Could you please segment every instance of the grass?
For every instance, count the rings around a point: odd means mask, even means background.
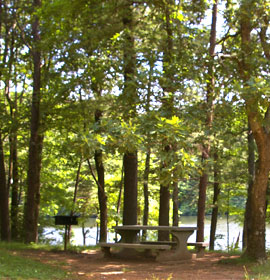
[[[67,272],[62,269],[58,266],[54,265],[46,264],[24,257],[18,255],[18,251],[36,248],[39,246],[34,245],[26,246],[28,245],[17,243],[0,243],[0,279],[5,279],[5,278],[14,280],[33,279],[47,280],[54,279],[70,279]]]
[[[47,264],[42,263],[36,260],[29,259],[29,258],[20,256],[19,252],[23,250],[24,251],[36,249],[39,250],[58,251],[64,249],[60,246],[54,246],[42,244],[34,244],[28,245],[21,243],[8,243],[0,242],[0,279],[25,280],[23,279],[31,280],[51,280],[55,279],[59,280],[64,279],[71,279],[71,275],[59,266],[67,264],[61,263],[56,260],[51,260],[51,262]],[[256,279],[261,280],[270,280],[270,260],[267,261],[261,264],[255,263],[244,257],[239,257],[241,258],[225,259],[219,262],[225,264],[232,264],[242,266],[246,270],[245,277],[246,280]],[[68,247],[68,251],[75,252],[80,252],[88,248],[82,247]],[[234,252],[233,256],[238,253]],[[153,279],[157,279],[153,275]],[[248,272],[246,267],[249,267]],[[91,249],[95,249],[93,246]],[[170,277],[166,279],[171,279]]]
[[[220,263],[225,264],[231,264],[238,265],[244,267],[245,273],[245,279],[248,280],[270,280],[270,260],[265,261],[267,262],[262,263],[258,263],[253,260],[249,259],[246,257],[239,257],[241,258],[229,259],[225,259],[220,261]],[[247,267],[249,267],[249,271],[247,271]]]
[[[261,264],[257,264],[253,266],[251,270],[252,270],[252,275],[245,279],[253,279],[266,280],[270,280],[270,262],[268,259],[265,263]]]
[[[36,260],[33,260],[19,255],[18,252],[23,251],[32,250],[59,251],[63,251],[63,246],[57,245],[37,244],[33,244],[27,245],[27,244],[11,242],[9,243],[4,242],[0,242],[0,279],[6,279],[19,280],[30,279],[34,280],[38,279],[43,280],[51,280],[55,279],[59,280],[64,279],[71,279],[71,275],[60,267],[62,265],[67,265],[64,263],[56,260],[52,260],[47,264],[42,263]],[[67,251],[72,252],[78,253],[90,248],[88,248],[81,246],[68,246]],[[97,247],[91,247],[91,249],[95,249]]]

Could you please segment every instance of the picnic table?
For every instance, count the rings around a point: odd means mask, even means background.
[[[196,246],[198,249],[198,253],[201,254],[207,244],[202,242],[188,243],[188,238],[193,234],[197,227],[191,227],[163,226],[154,226],[132,225],[125,225],[121,226],[114,226],[113,228],[117,234],[121,235],[121,239],[115,243],[108,243],[104,242],[98,243],[104,250],[107,255],[110,255],[110,247],[115,247],[125,249],[132,249],[155,250],[158,252],[156,259],[159,260],[184,260],[192,258],[192,255],[186,246]],[[140,232],[148,230],[163,231],[167,231],[173,236],[173,241],[140,241]]]

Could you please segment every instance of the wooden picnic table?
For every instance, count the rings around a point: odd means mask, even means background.
[[[116,243],[100,243],[100,246],[104,248],[112,247],[140,249],[156,249],[160,251],[157,257],[157,260],[184,260],[192,258],[192,255],[188,249],[188,238],[193,234],[197,227],[190,227],[162,226],[154,226],[132,225],[125,225],[121,226],[114,226],[113,228],[117,234],[119,234],[121,237],[120,241]],[[139,234],[142,231],[148,231],[146,230],[164,231],[168,231],[174,237],[173,241],[157,241],[141,242]],[[197,243],[192,243],[195,247]]]

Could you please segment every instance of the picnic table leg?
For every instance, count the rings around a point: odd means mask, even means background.
[[[159,256],[158,254],[157,260],[159,261],[168,260],[185,260],[190,259],[192,258],[192,254],[188,251],[187,246],[187,241],[190,236],[193,232],[193,230],[189,231],[180,231],[182,232],[177,231],[173,231],[171,232],[173,236],[174,236],[177,243],[176,248],[170,252],[168,252],[170,254],[166,254],[167,252],[161,252]]]

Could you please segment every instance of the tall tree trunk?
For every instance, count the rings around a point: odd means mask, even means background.
[[[148,225],[149,215],[149,177],[150,169],[151,149],[151,142],[150,135],[151,134],[147,133],[147,145],[148,145],[146,154],[145,165],[143,180],[144,204],[143,221],[143,225]],[[154,65],[152,57],[150,57],[149,61],[149,65],[150,69],[149,70],[149,74],[147,90],[146,108],[146,113],[150,113],[150,104],[152,92],[152,85],[153,73]],[[144,240],[146,239],[147,235],[147,231],[145,230],[142,235]]]
[[[174,110],[173,98],[171,94],[174,93],[175,89],[173,84],[174,76],[173,51],[173,32],[171,24],[171,16],[173,1],[169,0],[164,2],[165,18],[165,32],[166,30],[165,46],[163,52],[163,63],[164,81],[161,85],[163,89],[163,96],[161,110],[163,116],[170,118],[173,116]],[[159,217],[159,226],[169,226],[170,200],[170,187],[172,182],[168,181],[165,186],[164,181],[160,185]],[[160,231],[158,234],[158,240],[162,241],[165,240],[169,240],[169,232],[164,231]],[[167,141],[164,141],[164,153],[169,153],[172,149],[172,143],[167,143]],[[169,162],[161,161],[161,174],[163,173],[167,166]]]
[[[123,96],[125,100],[124,117],[126,121],[137,115],[136,114],[137,92],[135,83],[136,75],[136,57],[134,41],[134,34],[133,10],[132,1],[126,0],[124,2],[122,22],[124,27],[125,37],[123,50],[124,52],[124,64],[123,68],[124,72],[124,85]],[[137,224],[137,151],[132,146],[130,151],[125,152],[123,159],[124,175],[124,195],[123,218],[123,224],[126,225]]]
[[[220,173],[219,169],[218,158],[218,154],[217,149],[214,154],[214,182],[213,189],[214,187],[213,205],[211,219],[210,238],[210,242],[209,248],[210,250],[214,250],[215,241],[216,231],[218,216],[218,199],[220,192],[219,173]]]
[[[197,242],[203,242],[204,240],[204,226],[205,212],[206,192],[208,181],[208,175],[206,171],[204,170],[202,175],[200,176],[199,189],[199,193],[197,219],[197,228],[198,226],[197,234],[196,238]]]
[[[173,226],[179,226],[179,203],[178,192],[179,194],[178,189],[178,182],[173,182],[173,193],[172,197],[173,201]]]
[[[266,146],[260,150],[259,155],[258,168],[257,166],[254,181],[252,189],[252,194],[250,200],[250,221],[247,222],[250,223],[250,227],[251,228],[247,227],[247,241],[246,254],[250,257],[256,259],[266,259],[265,242],[265,225],[266,195],[268,179],[270,167],[270,161],[268,156],[270,152],[270,139],[268,134],[266,142],[256,144]],[[260,154],[264,152],[264,155]]]
[[[148,186],[150,167],[150,157],[151,153],[150,148],[149,148],[146,154],[145,165],[144,173],[143,178],[144,180],[143,185],[144,199],[144,203],[143,220],[143,225],[148,225],[149,213],[149,190]],[[143,234],[143,238],[146,239],[146,231],[144,231]]]
[[[10,229],[9,210],[9,195],[6,182],[6,174],[5,169],[4,154],[2,136],[0,130],[0,225],[1,229],[0,230],[1,236],[1,240],[4,241],[10,241]]]
[[[12,240],[19,240],[20,236],[19,231],[20,233],[18,214],[19,216],[19,182],[18,165],[17,144],[17,136],[14,136],[13,140],[13,150],[12,148],[13,154],[12,158],[13,160],[13,164],[12,177],[13,181],[11,185],[11,234]]]
[[[8,5],[5,1],[0,1],[0,36],[3,41],[4,48],[3,53],[1,47],[2,67],[1,65],[0,75],[2,80],[5,84],[4,93],[6,100],[9,105],[10,114],[11,120],[13,117],[13,103],[10,98],[10,83],[12,72],[12,67],[14,63],[14,45],[15,39],[14,30],[15,14],[14,10],[10,13]],[[1,162],[0,173],[1,180],[0,185],[0,205],[1,233],[1,239],[8,241],[10,240],[10,229],[9,206],[9,193],[10,185],[12,181],[13,159],[13,145],[10,141],[10,147],[9,168],[7,174],[5,168],[3,144],[2,139],[0,139],[0,157]],[[13,135],[8,138],[13,140]],[[13,128],[10,134],[11,136],[13,133]],[[0,130],[0,138],[2,137]],[[5,68],[5,71],[1,71]],[[6,174],[7,176],[7,182],[6,179]],[[4,28],[2,29],[3,24]]]
[[[123,181],[124,175],[124,165],[122,165],[121,176],[121,180],[119,186],[119,192],[117,202],[117,218],[118,217],[120,216],[121,204],[122,195],[123,189],[123,183],[124,179]],[[116,221],[116,225],[118,225],[118,221],[119,223],[118,218],[117,219]]]
[[[250,202],[251,204],[252,189],[255,173],[255,147],[254,138],[249,124],[248,129],[248,172],[249,176],[248,185],[247,198],[245,210],[245,215],[243,231],[243,248],[244,250],[247,246],[247,233],[250,232],[251,224],[251,207]]]
[[[10,148],[10,156],[8,186],[8,190],[12,189],[11,190],[11,236],[12,240],[19,240],[20,236],[19,232],[20,232],[18,216],[19,214],[19,181],[18,166],[17,133],[17,125],[12,126],[9,138]],[[14,124],[18,124],[18,119],[17,115],[18,115],[17,109],[18,97],[17,91],[15,88],[15,95],[12,101],[10,95],[10,81],[12,74],[12,68],[14,63],[15,51],[15,36],[16,36],[14,28],[16,20],[16,14],[17,13],[13,12],[12,36],[11,37],[10,54],[8,64],[9,73],[6,82],[6,94],[10,109],[10,115]],[[16,79],[15,82],[16,85]]]
[[[123,218],[123,225],[136,225],[137,223],[137,152],[136,154],[132,153],[126,153],[124,156],[123,162],[124,166],[124,195]]]
[[[207,88],[206,105],[206,130],[210,130],[211,126],[212,126],[214,110],[213,106],[214,102],[214,88],[215,84],[213,64],[213,57],[215,53],[216,37],[217,8],[218,0],[215,0],[212,11],[212,19],[210,39],[209,55],[210,55],[208,66]],[[202,174],[200,178],[199,187],[198,212],[197,217],[197,227],[198,227],[196,240],[199,242],[204,242],[204,228],[205,212],[206,194],[208,182],[208,178],[207,161],[210,155],[210,150],[211,146],[210,141],[210,136],[205,141],[202,146],[203,151],[202,152],[202,163],[203,167]]]
[[[11,31],[11,39],[9,49],[9,56],[7,64],[8,72],[5,78],[5,93],[9,106],[10,116],[13,122],[16,123],[15,116],[14,116],[16,112],[17,108],[17,95],[15,92],[15,96],[13,101],[11,100],[10,93],[10,82],[12,75],[12,67],[14,63],[14,55],[15,33],[13,29],[5,35],[7,36],[5,37],[9,37]],[[14,152],[13,154],[14,145],[13,141],[15,140],[16,132],[16,128],[12,127],[11,130],[9,137],[10,147],[9,165],[8,176],[8,192],[10,189],[12,180],[13,168],[13,158]],[[15,23],[16,19],[15,20],[15,15],[13,15],[14,19],[13,18],[14,23],[12,23],[12,27]],[[8,42],[10,38],[6,38],[7,43]]]
[[[249,81],[254,70],[252,61],[253,53],[251,37],[251,33],[253,29],[253,24],[252,13],[250,13],[250,9],[255,9],[254,2],[250,3],[250,1],[242,1],[240,8],[240,21],[241,43],[241,49],[242,59],[239,65],[239,72],[243,82],[245,94],[246,109],[248,117],[248,121],[252,131],[258,150],[258,160],[256,166],[255,174],[250,197],[250,217],[248,223],[251,227],[247,226],[247,245],[245,253],[248,257],[259,260],[260,259],[266,259],[265,242],[265,224],[266,202],[266,196],[270,165],[270,159],[269,155],[270,151],[270,104],[269,104],[263,120],[256,95],[250,89]]]
[[[10,214],[11,220],[11,236],[12,240],[19,240],[20,236],[19,235],[19,222],[18,218],[19,210],[19,184],[18,163],[17,134],[16,128],[14,129],[12,128],[10,133],[9,140],[10,150],[9,165],[8,186],[8,190],[11,190],[11,216]],[[18,122],[17,117],[17,95],[15,92],[15,98],[13,102],[10,101],[10,114],[14,124]],[[15,104],[13,109],[11,103]]]
[[[121,202],[123,189],[123,185],[124,169],[124,164],[122,165],[121,176],[121,180],[119,186],[119,190],[117,202],[117,207],[116,212],[117,216],[116,221],[116,226],[118,226],[119,222],[120,213],[121,207]],[[115,240],[117,240],[117,234],[115,231]]]
[[[100,242],[106,242],[107,240],[107,198],[105,190],[105,174],[103,162],[103,154],[101,149],[95,151],[95,164],[97,172],[98,178],[99,187],[98,188],[98,195],[100,211]],[[102,114],[100,110],[96,110],[95,115],[95,121],[96,123],[100,123],[100,119]]]
[[[79,186],[80,176],[82,162],[82,158],[81,157],[78,166],[78,170],[77,168],[75,183],[73,195],[73,200],[72,211],[71,209],[70,213],[71,218],[74,214],[74,210],[76,205],[78,189]],[[68,225],[67,230],[67,240],[68,244],[70,243],[71,233],[72,225]]]
[[[159,225],[162,226],[169,226],[169,214],[170,206],[169,208],[170,198],[170,188],[167,186],[160,185],[160,195],[159,208],[160,206],[159,213]],[[168,241],[169,239],[169,232],[165,231],[159,231],[158,234],[158,240],[161,241]]]
[[[31,51],[33,59],[33,63],[34,67],[33,72],[33,92],[32,97],[31,120],[31,131],[29,148],[27,182],[27,188],[25,205],[24,216],[24,240],[26,243],[37,242],[38,234],[38,222],[40,199],[40,176],[42,155],[43,139],[43,132],[41,131],[40,112],[41,90],[41,53],[39,44],[40,42],[39,17],[35,15],[32,26],[33,40],[33,47]],[[33,6],[35,10],[41,6],[41,0],[33,0]]]

